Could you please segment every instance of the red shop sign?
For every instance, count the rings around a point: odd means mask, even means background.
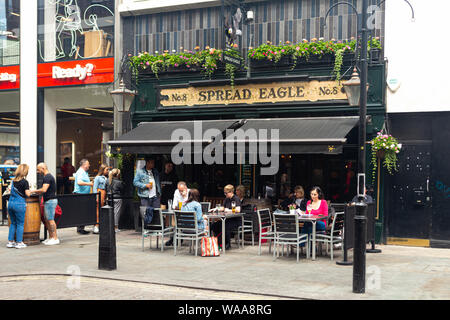
[[[96,59],[79,60],[49,63],[42,63],[38,65],[38,87],[66,86],[91,84],[106,83],[112,83],[114,80],[114,58],[100,58]]]
[[[4,90],[19,89],[20,85],[19,79],[20,77],[20,69],[19,65],[14,66],[1,67],[0,70],[0,90]]]

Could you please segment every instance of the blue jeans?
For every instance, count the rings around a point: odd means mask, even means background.
[[[157,197],[147,198],[142,197],[140,198],[141,202],[141,206],[157,208],[160,208],[160,198]]]
[[[54,220],[55,212],[56,207],[58,203],[57,199],[51,199],[45,202],[44,203],[44,211],[46,220],[49,221]]]
[[[26,205],[25,201],[9,201],[8,206],[8,212],[11,222],[9,230],[8,240],[12,242],[16,240],[16,242],[23,242],[24,223],[26,210]],[[16,239],[13,238],[16,237]]]
[[[306,234],[311,234],[312,232],[312,223],[310,222],[305,222],[303,227],[301,231],[301,233]],[[316,231],[325,231],[326,227],[324,222],[322,221],[317,221],[316,224]]]

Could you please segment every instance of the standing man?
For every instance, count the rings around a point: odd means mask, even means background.
[[[141,202],[141,206],[157,208],[160,208],[161,187],[159,173],[155,167],[155,159],[152,157],[147,157],[145,167],[138,170],[137,171],[133,181],[133,185],[137,188],[137,193],[140,198]]]
[[[75,169],[72,165],[70,161],[70,158],[66,157],[65,159],[64,157],[64,163],[61,167],[62,177],[63,175],[63,180],[64,194],[70,194],[71,192],[71,183],[69,178],[75,173]]]
[[[167,208],[168,206],[168,200],[171,199],[176,189],[176,185],[178,181],[178,178],[176,173],[174,170],[174,164],[170,161],[168,161],[165,165],[165,169],[161,174],[160,178],[161,182],[161,204],[166,206]]]
[[[89,194],[93,185],[93,181],[92,183],[89,178],[88,171],[90,167],[90,162],[86,159],[82,159],[80,162],[80,166],[78,170],[75,175],[75,181],[74,185],[75,185],[73,194]],[[90,233],[83,228],[86,226],[80,226],[78,227],[77,228],[77,232],[84,235]]]
[[[46,245],[56,245],[60,244],[60,240],[58,239],[56,229],[57,229],[56,224],[54,220],[55,212],[56,207],[58,203],[56,196],[56,182],[54,177],[50,173],[46,164],[42,162],[37,165],[37,173],[44,176],[43,180],[43,184],[41,188],[31,192],[39,194],[43,194],[44,210],[45,221],[46,227],[49,233],[49,238],[43,242]]]

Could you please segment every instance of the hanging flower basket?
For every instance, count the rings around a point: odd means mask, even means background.
[[[402,145],[398,143],[397,139],[389,135],[378,132],[376,137],[371,140],[372,150],[372,161],[371,159],[372,167],[372,177],[374,181],[377,165],[377,159],[382,160],[383,165],[391,176],[395,172],[393,171],[398,171],[397,166],[397,154],[400,152]]]

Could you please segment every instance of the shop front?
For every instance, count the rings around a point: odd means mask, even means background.
[[[113,153],[127,154],[134,159],[140,159],[149,154],[157,155],[157,169],[162,170],[166,161],[174,161],[178,178],[199,189],[204,198],[223,197],[223,186],[229,184],[246,186],[247,197],[265,199],[275,207],[299,185],[303,186],[307,197],[312,186],[320,186],[331,203],[344,203],[352,200],[356,192],[356,176],[358,156],[358,109],[349,105],[341,83],[330,77],[330,65],[325,64],[293,70],[286,68],[254,68],[250,78],[243,73],[237,73],[232,87],[224,74],[217,73],[214,79],[206,79],[198,72],[161,73],[157,78],[143,72],[138,77],[138,94],[132,106],[131,117],[134,129],[109,143]],[[382,128],[385,119],[384,94],[384,64],[372,64],[369,69],[369,93],[367,127],[367,142]],[[368,175],[367,182],[378,206],[377,241],[381,240],[383,198],[377,196],[382,188],[382,181],[372,180]]]

